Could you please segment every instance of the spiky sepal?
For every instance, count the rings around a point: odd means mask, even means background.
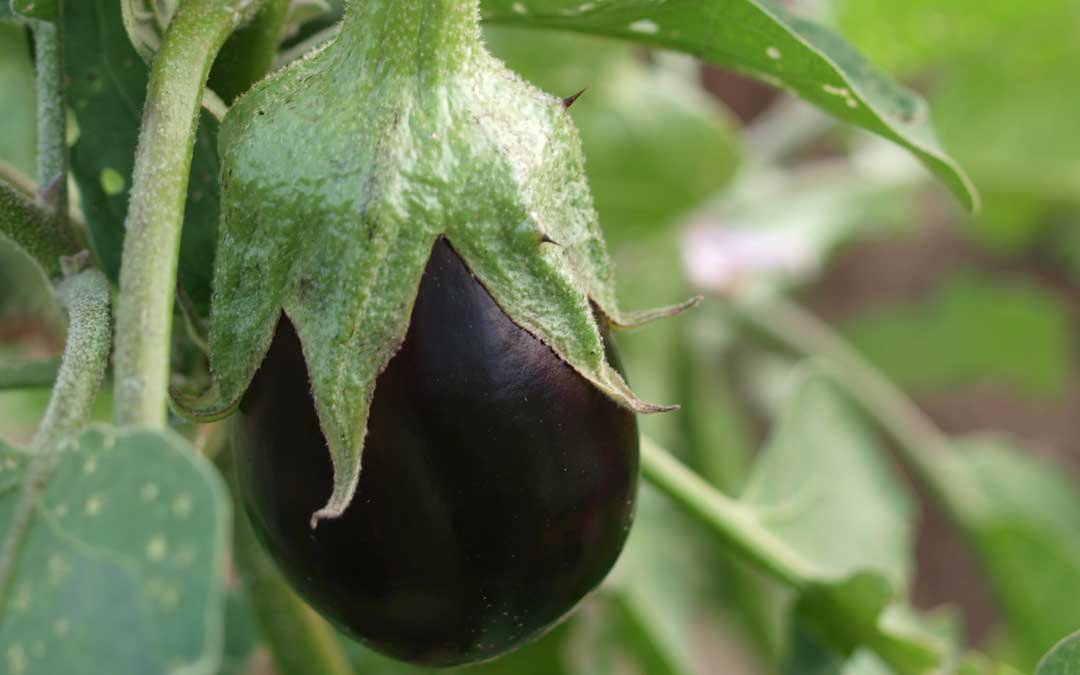
[[[351,500],[358,479],[367,418],[377,378],[402,343],[422,274],[435,240],[444,235],[506,314],[619,404],[640,413],[672,409],[640,401],[606,358],[593,306],[615,326],[654,316],[625,315],[617,311],[610,264],[585,178],[579,141],[562,99],[542,93],[506,69],[482,48],[475,3],[458,0],[366,0],[351,4],[337,40],[261,83],[235,103],[221,126],[223,216],[216,262],[210,345],[215,388],[200,399],[174,398],[179,409],[196,418],[221,417],[237,405],[267,351],[282,310],[296,326],[307,362],[315,405],[334,465],[333,493],[311,521],[339,516]]]

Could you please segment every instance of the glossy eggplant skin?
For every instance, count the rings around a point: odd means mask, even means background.
[[[637,426],[633,414],[617,405],[506,316],[443,238],[436,243],[421,283],[405,343],[377,381],[363,457],[363,467],[354,499],[342,517],[309,528],[310,515],[324,504],[331,491],[332,466],[314,408],[300,342],[291,324],[283,316],[265,359],[233,419],[233,439],[240,492],[256,532],[302,597],[347,633],[379,651],[402,660],[429,666],[447,666],[489,659],[541,635],[602,581],[619,555],[632,522],[639,467]]]

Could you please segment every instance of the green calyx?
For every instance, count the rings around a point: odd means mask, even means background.
[[[353,0],[336,41],[263,81],[235,103],[221,126],[222,214],[212,305],[211,359],[216,387],[199,402],[176,395],[176,405],[198,419],[225,415],[237,405],[267,350],[282,310],[296,326],[307,362],[317,412],[334,462],[334,493],[311,521],[339,516],[350,503],[357,482],[368,413],[377,377],[403,342],[420,280],[435,240],[444,235],[506,314],[619,404],[640,413],[671,409],[641,402],[607,360],[593,308],[618,327],[671,314],[691,304],[640,314],[623,314],[616,307],[611,268],[585,178],[579,140],[561,99],[538,91],[512,73],[482,47],[475,0]]]

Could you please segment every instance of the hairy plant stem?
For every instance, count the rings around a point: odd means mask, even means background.
[[[0,607],[13,571],[17,552],[27,529],[38,493],[42,490],[60,445],[77,435],[89,418],[93,404],[104,376],[111,340],[109,302],[110,292],[108,281],[100,271],[92,269],[70,275],[60,283],[57,293],[69,316],[68,336],[59,371],[45,415],[31,444],[32,454],[15,510],[8,523],[0,555]]]
[[[20,191],[0,180],[0,234],[5,235],[26,252],[37,262],[48,276],[58,276],[60,272],[60,258],[75,253],[77,249],[73,242],[61,234],[61,230],[57,224],[57,215],[42,208],[34,203]]]
[[[72,238],[67,229],[66,216],[68,208],[68,149],[66,133],[66,108],[63,90],[63,55],[61,29],[63,5],[62,0],[57,0],[58,19],[54,21],[35,20],[31,22],[34,35],[35,53],[38,133],[37,148],[37,203],[54,208],[59,217],[56,222],[63,237]]]
[[[152,64],[134,170],[119,283],[120,293],[117,304],[116,385],[116,422],[120,425],[141,425],[159,428],[165,426],[170,339],[180,237],[196,129],[203,90],[216,53],[244,18],[258,10],[261,0],[186,0],[176,12]]]
[[[939,504],[954,521],[962,524],[968,506],[976,502],[978,496],[972,493],[973,487],[952,469],[951,458],[952,442],[900,389],[871,365],[826,324],[795,303],[780,296],[764,298],[748,294],[736,294],[731,300],[731,306],[743,321],[798,353],[822,358],[822,366],[896,441],[903,461]]]
[[[97,269],[88,269],[63,280],[59,285],[57,293],[69,316],[68,337],[53,391],[43,420],[33,441],[33,447],[38,450],[48,450],[77,433],[89,418],[93,403],[104,377],[111,341],[111,318],[109,309],[110,289],[106,277]]]
[[[641,464],[643,477],[692,515],[707,524],[738,554],[785,585],[796,590],[803,588],[821,574],[807,561],[763,526],[751,508],[720,492],[650,439],[642,435],[641,440]]]

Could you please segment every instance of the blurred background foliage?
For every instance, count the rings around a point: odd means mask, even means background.
[[[509,28],[489,29],[488,45],[523,76],[560,97],[586,89],[570,111],[581,132],[601,221],[618,266],[621,297],[630,309],[666,304],[702,290],[711,296],[696,311],[619,337],[630,380],[645,400],[681,403],[680,412],[641,419],[643,428],[726,493],[750,497],[820,471],[882,510],[884,565],[919,613],[920,631],[946,635],[1026,673],[1067,630],[1080,628],[1080,520],[1077,356],[1080,311],[1080,5],[1074,0],[802,0],[784,3],[839,30],[876,65],[927,96],[944,146],[971,175],[983,197],[983,211],[970,216],[914,161],[887,142],[829,120],[782,92],[682,57],[597,38]],[[533,646],[470,672],[522,675],[832,673],[855,675],[889,672],[867,651],[836,656],[805,625],[808,608],[725,550],[648,486],[643,486],[639,517],[622,560],[606,586],[569,620]],[[800,348],[740,312],[730,298],[764,288],[823,321],[829,340],[842,340],[916,403],[932,425],[949,436],[968,436],[950,467],[957,485],[972,481],[982,498],[961,503],[914,478],[895,434],[881,434],[858,390],[837,395],[835,429],[784,412],[805,356],[822,357],[811,338]],[[57,355],[64,326],[45,286],[17,251],[0,246],[0,360]],[[0,22],[0,160],[31,175],[35,149],[33,74],[24,30]],[[238,589],[228,600],[225,674],[268,673],[274,670],[246,599]],[[0,392],[0,430],[9,442],[27,439],[47,398],[43,392]],[[805,535],[843,549],[848,525],[842,513],[819,512],[794,524]],[[416,672],[344,641],[357,672],[377,675]],[[870,468],[822,467],[831,454],[799,456],[808,447],[845,445]],[[331,20],[323,16],[289,37],[298,43]],[[819,446],[784,441],[783,434],[815,437]],[[994,672],[971,661],[962,672]],[[771,462],[754,464],[763,446]],[[889,621],[917,621],[903,612]]]

